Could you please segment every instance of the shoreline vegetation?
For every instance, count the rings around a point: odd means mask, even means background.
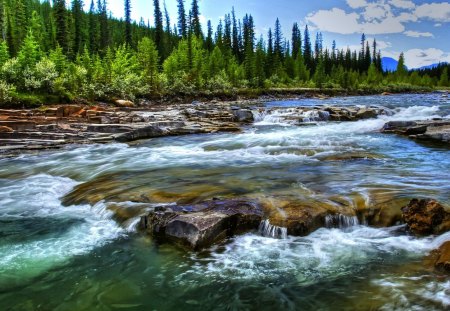
[[[45,1],[1,0],[0,8],[0,108],[35,108],[45,105],[71,103],[83,104],[121,100],[137,101],[149,99],[176,99],[217,98],[221,99],[252,98],[264,95],[282,95],[314,93],[328,95],[363,95],[380,93],[421,92],[449,87],[448,64],[443,63],[434,68],[421,70],[406,70],[404,55],[400,55],[396,72],[383,71],[382,56],[376,41],[369,42],[362,33],[360,50],[340,49],[334,40],[331,48],[323,46],[323,35],[319,32],[313,35],[306,26],[302,30],[296,22],[290,32],[283,30],[279,18],[266,35],[256,36],[254,19],[249,13],[238,19],[233,8],[213,30],[211,20],[205,28],[200,22],[200,8],[197,0],[193,0],[188,9],[183,0],[178,0],[178,19],[174,28],[166,9],[161,7],[159,0],[153,0],[154,25],[131,20],[131,5],[129,0],[124,5],[125,19],[112,18],[105,0],[92,1],[88,12],[83,11],[83,1],[73,0],[68,8],[65,0]]]

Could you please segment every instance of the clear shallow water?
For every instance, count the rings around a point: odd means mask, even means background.
[[[349,212],[361,205],[368,206],[398,204],[414,197],[432,197],[450,204],[450,150],[421,144],[404,138],[376,133],[387,120],[422,119],[448,115],[448,104],[437,95],[403,95],[386,97],[360,97],[319,101],[296,101],[269,103],[270,106],[334,105],[344,103],[388,107],[394,111],[394,116],[350,123],[325,123],[309,127],[296,127],[281,123],[269,116],[238,134],[221,134],[167,138],[139,142],[132,146],[122,144],[85,146],[40,155],[0,160],[0,307],[25,310],[154,309],[158,310],[191,309],[257,310],[290,309],[294,310],[365,309],[444,310],[450,306],[450,278],[437,276],[422,264],[423,257],[450,236],[422,239],[408,237],[394,228],[378,229],[360,226],[344,229],[321,229],[304,238],[273,239],[250,233],[198,254],[191,254],[167,245],[158,245],[132,231],[134,218],[124,222],[113,220],[108,205],[137,206],[143,202],[150,203],[194,202],[218,196],[262,198],[277,206],[281,201],[303,201],[340,208],[344,205]]]

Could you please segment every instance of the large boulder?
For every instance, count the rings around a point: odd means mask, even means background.
[[[250,123],[254,122],[254,116],[252,111],[247,109],[232,109],[232,113],[234,117],[234,121],[236,122],[245,123]]]
[[[153,236],[162,241],[172,242],[192,249],[197,250],[210,246],[228,237],[238,234],[257,229],[262,220],[263,214],[262,208],[257,202],[235,199],[231,200],[215,200],[193,205],[178,205],[155,208],[155,210],[146,215],[141,217],[141,222],[140,227]]]
[[[402,217],[411,232],[417,235],[440,234],[450,230],[450,215],[441,204],[434,200],[430,199],[421,199],[423,200],[413,199],[408,205],[402,208]]]

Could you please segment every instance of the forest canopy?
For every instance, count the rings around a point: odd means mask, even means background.
[[[370,43],[362,33],[360,50],[338,49],[335,40],[331,47],[324,47],[322,33],[311,34],[307,26],[302,29],[295,22],[289,30],[290,36],[285,38],[279,18],[265,36],[257,37],[255,33],[255,21],[250,13],[238,18],[233,8],[218,24],[214,30],[211,21],[201,26],[199,2],[195,0],[188,4],[182,0],[178,0],[178,21],[171,21],[166,7],[157,0],[153,0],[154,24],[131,20],[132,5],[129,0],[124,1],[124,19],[118,19],[112,16],[108,9],[106,0],[90,0],[90,10],[85,12],[83,0],[73,0],[68,7],[65,0],[0,0],[0,103],[20,103],[28,105],[39,105],[43,103],[80,100],[86,101],[145,98],[167,94],[230,93],[248,89],[294,88],[333,88],[353,90],[366,89],[384,89],[449,86],[448,65],[444,63],[430,70],[408,71],[404,65],[404,58],[402,53],[396,72],[382,72],[382,57],[375,40]]]

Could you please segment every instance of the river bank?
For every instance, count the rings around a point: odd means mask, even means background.
[[[279,107],[265,108],[265,102],[274,101],[274,97],[264,97],[254,100],[219,101],[215,100],[206,102],[194,101],[190,103],[167,104],[143,103],[139,106],[129,101],[117,100],[115,106],[100,104],[92,106],[80,105],[62,105],[20,110],[0,109],[0,156],[11,156],[26,152],[36,152],[42,150],[57,149],[70,144],[84,144],[118,142],[128,142],[156,137],[223,132],[240,132],[242,126],[251,124],[263,114],[270,115],[294,125],[314,125],[314,122],[344,122],[375,118],[381,115],[388,115],[393,113],[384,107],[361,107],[357,105],[353,107],[344,107],[327,103],[328,96],[323,94],[303,98],[317,100],[316,107],[299,107],[295,109],[286,109]],[[396,130],[384,128],[383,132],[401,133],[400,127],[408,127],[402,134],[412,136],[427,141],[448,142],[449,121],[431,120],[419,125],[410,123],[397,124]],[[298,100],[299,98],[286,97],[284,92],[281,100]]]

